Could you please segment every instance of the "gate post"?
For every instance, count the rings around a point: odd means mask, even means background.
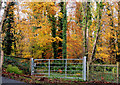
[[[65,69],[65,79],[67,76],[67,60],[66,58]]]
[[[87,62],[87,81],[89,81],[89,62]]]
[[[50,58],[48,61],[48,75],[50,78]]]
[[[86,56],[84,56],[83,61],[83,80],[86,81]]]
[[[117,83],[119,83],[119,71],[120,69],[119,62],[117,62]]]
[[[32,57],[31,60],[31,74],[32,76],[34,71],[33,70],[34,66],[33,68],[33,64],[34,62]]]

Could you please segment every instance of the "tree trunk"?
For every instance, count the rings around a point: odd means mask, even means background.
[[[56,36],[56,20],[55,15],[50,16],[49,14],[48,17],[52,27],[51,32],[52,30],[52,37],[55,38]],[[52,44],[53,52],[54,59],[56,59],[58,57],[57,48],[57,42],[55,40]]]
[[[63,30],[63,20],[62,22],[63,17],[59,17],[59,26],[58,30],[59,34],[58,36],[62,39],[63,39],[63,32],[62,34]],[[62,58],[62,41],[59,41],[58,46],[59,46],[58,51],[58,57],[61,58]],[[64,8],[64,2],[60,2],[60,8],[61,8],[60,12],[63,14],[64,14],[64,10],[63,12]]]
[[[14,23],[14,12],[12,7],[14,7],[15,3],[13,2],[9,2],[8,5],[8,7],[6,11],[6,16],[4,17],[8,18],[4,20],[3,27],[2,28],[4,33],[6,34],[3,41],[3,50],[5,55],[10,55],[13,49],[12,48],[12,44],[14,37],[13,31],[11,34],[11,32],[12,28],[14,31],[14,28],[12,24]]]
[[[62,55],[63,53],[63,58],[66,59],[67,57],[66,48],[67,48],[66,44],[67,42],[66,37],[67,25],[67,17],[66,6],[66,2],[64,2],[64,14],[62,22],[63,20],[63,46],[61,47],[63,47],[62,51],[63,49]]]
[[[2,16],[1,14],[2,20],[0,22],[0,58],[1,56],[0,61],[0,70],[2,70],[3,58],[4,54],[2,48],[2,30],[4,22],[5,18],[6,20],[6,16],[7,12],[6,14],[8,7],[8,3],[6,7],[4,10],[4,12]],[[0,12],[2,9],[2,2],[0,2]]]
[[[98,28],[95,41],[94,40],[94,44],[91,57],[90,58],[90,63],[92,63],[92,61],[93,61],[95,57],[94,58],[96,51],[96,46],[98,41],[100,29],[100,23],[101,25],[100,21],[101,17],[100,5],[103,3],[101,2],[100,1],[99,7],[98,11],[99,9],[99,17],[98,24]]]
[[[84,2],[83,4],[83,8],[85,20],[85,25],[84,34],[84,38],[85,42],[84,40],[85,44],[85,55],[87,58],[88,60],[88,56],[89,44],[89,30],[91,23],[91,13],[90,6],[90,2]]]
[[[110,64],[115,63],[114,60],[115,60],[114,55],[115,57],[115,50],[114,52],[115,48],[115,38],[112,37],[113,36],[115,37],[115,33],[114,35],[115,31],[114,25],[113,22],[113,18],[114,20],[113,16],[113,9],[111,9],[112,11],[108,16],[111,16],[110,21],[111,19],[110,24],[110,26],[114,28],[111,28],[110,43],[110,51],[111,49],[110,54]],[[113,31],[114,31],[114,32],[113,33]],[[111,35],[112,35],[112,36],[111,36]]]
[[[53,14],[51,18],[52,20],[52,37],[55,38],[56,36],[56,20]],[[56,59],[58,57],[57,54],[57,45],[56,41],[52,43],[54,55],[54,59]]]
[[[118,49],[116,57],[117,61],[119,61],[120,63],[120,0],[118,3],[118,24],[117,37],[117,41]]]
[[[2,50],[2,43],[1,30],[1,26],[0,28],[0,58],[1,56],[0,61],[0,73],[2,70],[2,65],[3,61]],[[0,13],[1,11],[2,2],[0,0]],[[1,25],[1,20],[0,22],[0,27]],[[1,77],[1,73],[0,75]]]

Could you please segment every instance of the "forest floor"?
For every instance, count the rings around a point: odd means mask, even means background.
[[[47,77],[40,78],[33,76],[27,75],[23,74],[25,75],[20,75],[13,73],[6,72],[6,71],[4,68],[2,72],[3,79],[4,80],[2,80],[4,84],[1,85],[120,85],[120,84],[105,82],[101,81],[97,81],[85,82],[77,80],[73,80],[59,79],[45,78]]]

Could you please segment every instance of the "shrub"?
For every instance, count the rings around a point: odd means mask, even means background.
[[[6,71],[11,73],[15,72],[14,73],[18,74],[22,74],[22,70],[18,70],[20,69],[16,66],[8,65]]]
[[[23,72],[24,73],[26,74],[30,73],[29,68],[30,68],[30,64],[29,60],[25,61],[27,60],[25,59],[16,58],[8,56],[4,56],[4,62],[3,67],[6,68],[7,68],[7,67],[9,64],[15,66],[19,67],[19,70],[20,68]]]

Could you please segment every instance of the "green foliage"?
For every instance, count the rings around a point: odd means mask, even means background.
[[[23,59],[17,58],[6,56],[4,56],[4,63],[3,67],[7,68],[6,67],[6,65],[12,64],[10,65],[15,66],[16,66],[23,70],[23,73],[27,74],[30,73],[29,70],[30,66],[29,61],[25,62],[27,61],[23,62],[20,62],[26,59]]]
[[[8,65],[6,71],[11,73],[22,74],[22,70],[18,70],[20,69],[16,66]]]

